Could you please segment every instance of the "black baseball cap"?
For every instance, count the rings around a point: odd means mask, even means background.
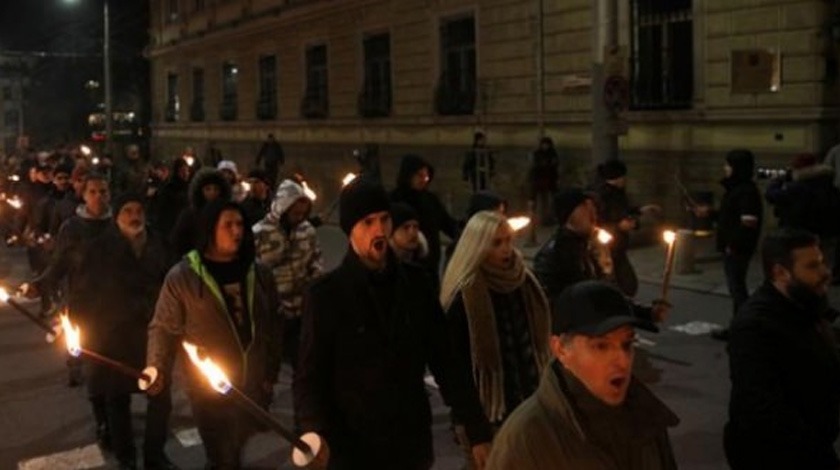
[[[604,335],[624,325],[634,326],[648,331],[657,332],[658,328],[651,322],[635,315],[631,302],[615,287],[602,281],[589,280],[580,282],[564,289],[553,303],[552,316],[552,334],[557,335],[569,333],[595,337]]]

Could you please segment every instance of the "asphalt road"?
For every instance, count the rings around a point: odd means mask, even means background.
[[[63,352],[60,346],[47,344],[41,332],[7,306],[0,306],[0,456],[0,469],[109,468],[94,444],[94,431],[84,388],[68,388]],[[702,323],[726,324],[729,314],[729,300],[725,297],[676,289],[671,294],[675,310],[660,334],[642,334],[636,366],[637,373],[681,418],[681,424],[670,432],[680,468],[694,470],[725,468],[721,440],[728,396],[728,370],[724,344],[714,341],[705,334],[692,334],[691,328],[708,327]],[[176,389],[172,433],[167,449],[172,460],[185,469],[198,469],[203,467],[203,449],[194,439],[195,434],[186,397],[180,389]],[[437,458],[436,469],[461,469],[462,460],[448,429],[448,413],[434,388],[429,388],[433,406],[435,446]],[[247,468],[264,469],[288,468],[289,447],[270,433],[255,436],[246,451]],[[26,276],[25,258],[21,251],[0,248],[0,285],[14,285]],[[339,262],[346,246],[346,240],[336,227],[326,226],[319,230],[324,252],[330,268]],[[275,391],[276,398],[271,411],[283,422],[290,423],[292,418],[289,371],[285,368]],[[136,434],[141,435],[145,399],[138,394],[133,403]],[[649,300],[656,296],[657,286],[642,284],[640,300]],[[671,327],[685,328],[688,324],[689,333],[677,331]]]

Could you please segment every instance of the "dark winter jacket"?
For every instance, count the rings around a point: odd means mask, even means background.
[[[816,165],[793,171],[792,180],[788,182],[781,179],[772,181],[765,192],[765,197],[768,203],[775,206],[775,212],[779,220],[779,227],[785,227],[803,229],[823,237],[829,238],[837,235],[840,231],[840,191],[834,185],[834,171],[831,167],[823,165]]]
[[[272,199],[270,195],[263,200],[259,200],[252,196],[249,196],[240,203],[246,215],[246,224],[253,226],[262,220],[268,213],[271,207]]]
[[[590,239],[561,226],[552,238],[546,241],[534,257],[533,266],[533,271],[545,290],[547,296],[550,301],[557,298],[564,289],[584,280],[603,280],[612,281],[604,272],[597,260],[590,246]],[[653,320],[652,308],[633,303],[634,313],[639,317],[649,321]]]
[[[167,236],[171,233],[181,212],[189,206],[189,182],[182,180],[174,171],[172,176],[161,188],[155,196],[156,200],[151,213],[157,232]],[[178,159],[177,162],[183,162],[183,159]],[[175,164],[172,168],[176,168]]]
[[[54,187],[51,183],[46,184],[38,182],[28,182],[22,186],[19,193],[22,206],[16,213],[16,227],[18,233],[31,232],[36,231],[38,223],[39,207],[44,198],[48,198]]]
[[[198,219],[198,212],[208,203],[201,190],[206,186],[212,184],[217,185],[220,189],[219,199],[225,201],[231,200],[232,194],[231,186],[218,170],[208,168],[200,170],[191,181],[189,187],[189,206],[182,210],[172,230],[169,234],[169,242],[175,255],[179,258],[194,248],[195,244]]]
[[[284,151],[280,143],[275,140],[267,140],[262,146],[257,157],[256,164],[259,168],[264,163],[267,168],[274,167],[285,164],[285,156]]]
[[[163,239],[155,233],[147,233],[145,245],[138,258],[127,239],[113,223],[87,247],[84,267],[68,297],[74,308],[71,312],[73,321],[79,324],[84,334],[86,348],[129,365],[139,370],[145,366],[147,330],[163,280],[171,264]],[[101,366],[92,367],[92,373],[88,381],[89,388],[93,394],[112,393],[128,393],[137,390],[136,380]]]
[[[473,187],[473,191],[483,190],[488,188],[490,181],[495,176],[495,160],[494,153],[489,149],[485,147],[474,147],[466,153],[462,167],[462,177],[464,181],[469,181]]]
[[[31,227],[37,235],[46,234],[54,235],[57,233],[52,231],[53,215],[56,209],[62,201],[66,200],[70,196],[76,196],[72,188],[65,191],[60,191],[54,186],[49,193],[39,202],[35,213],[35,217],[32,222]]]
[[[752,154],[746,151],[733,151],[727,156],[727,160],[733,171],[731,176],[722,181],[725,191],[717,215],[717,249],[721,252],[729,251],[744,255],[752,255],[756,249],[762,224],[763,214],[761,195],[756,185],[752,180],[754,161]],[[757,223],[753,226],[747,226],[742,223],[742,216],[753,216],[757,218]]]
[[[534,193],[538,193],[547,191],[552,192],[556,191],[558,182],[559,172],[558,168],[560,160],[558,153],[554,147],[553,141],[549,138],[543,138],[549,145],[548,149],[543,150],[539,148],[531,153],[529,158],[531,166],[529,170],[529,179]]]
[[[50,214],[49,228],[48,232],[51,236],[56,237],[61,226],[64,222],[75,215],[78,207],[85,203],[82,199],[76,195],[75,191],[68,191],[63,199],[56,202]]]
[[[402,160],[397,180],[397,187],[391,194],[391,202],[404,202],[411,206],[417,211],[420,230],[426,238],[429,244],[429,254],[422,263],[437,280],[441,254],[440,231],[454,240],[457,236],[457,221],[451,217],[437,195],[427,190],[418,191],[411,188],[410,183],[412,176],[424,167],[428,169],[430,177],[429,185],[434,177],[434,168],[420,157],[416,155],[405,155]]]
[[[614,239],[611,245],[613,252],[627,252],[630,237],[629,233],[619,229],[618,224],[623,220],[629,218],[637,222],[641,214],[639,208],[631,205],[626,190],[605,182],[603,182],[597,186],[597,196],[598,222],[599,226],[605,229],[613,235]]]
[[[824,312],[806,310],[778,291],[772,284],[766,283],[741,307],[731,326],[728,347],[732,387],[729,408],[729,420],[725,427],[724,440],[728,462],[733,470],[766,468],[837,469],[840,462],[833,446],[838,437],[838,417],[840,413],[840,360],[830,324]]]
[[[115,168],[114,177],[112,184],[112,190],[115,195],[127,193],[140,194],[145,194],[148,182],[149,174],[149,164],[139,158],[134,160],[128,159],[123,163]]]
[[[367,270],[352,249],[338,268],[315,281],[308,294],[304,310],[299,364],[294,381],[294,405],[297,421],[302,431],[316,431],[325,436],[331,451],[330,469],[364,469],[429,468],[433,460],[430,405],[423,379],[427,365],[440,387],[442,395],[459,421],[465,423],[471,443],[489,442],[491,434],[478,399],[469,386],[470,373],[454,353],[443,312],[426,274],[421,268],[396,262],[394,255],[389,256],[387,269],[380,273]]]

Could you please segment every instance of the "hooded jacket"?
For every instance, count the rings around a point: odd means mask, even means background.
[[[268,215],[253,226],[257,257],[261,262],[271,269],[283,312],[288,317],[292,318],[301,316],[304,292],[311,282],[323,272],[323,262],[315,228],[305,219],[295,227],[289,227],[284,214],[298,200],[307,198],[303,188],[292,180],[284,180],[278,187]]]
[[[429,185],[434,178],[434,168],[427,162],[417,155],[410,154],[403,157],[398,174],[396,189],[391,194],[392,202],[404,202],[411,206],[417,211],[420,230],[424,235],[429,245],[429,255],[423,260],[423,264],[436,279],[441,255],[440,231],[454,240],[457,238],[457,221],[450,216],[438,197],[427,189],[419,190],[411,189],[411,177],[423,168],[427,168],[429,172]]]
[[[179,258],[195,247],[197,217],[198,213],[207,203],[202,191],[205,186],[213,184],[220,188],[219,200],[226,201],[231,200],[232,190],[229,183],[218,170],[206,168],[199,171],[189,184],[189,206],[182,210],[174,227],[169,235],[169,241],[175,253]]]
[[[736,150],[729,152],[726,158],[732,170],[732,174],[721,182],[725,189],[718,213],[717,242],[717,249],[722,252],[728,251],[744,255],[752,255],[757,247],[763,216],[763,210],[760,192],[752,179],[754,168],[754,158],[751,152],[744,150]],[[757,218],[757,224],[748,227],[742,223],[742,216],[752,216]]]
[[[171,175],[168,181],[165,182],[156,196],[150,212],[150,220],[154,221],[155,227],[160,234],[167,236],[171,233],[180,214],[189,204],[189,182],[182,179],[178,176],[180,169],[188,164],[183,158],[176,158],[173,162],[171,168]]]
[[[486,470],[535,470],[558,469],[593,470],[675,470],[677,467],[666,429],[677,425],[679,421],[673,412],[636,379],[632,378],[624,404],[616,408],[605,405],[597,399],[555,361],[545,369],[538,390],[511,414],[494,439],[492,451],[486,466]]]
[[[831,167],[824,165],[813,165],[800,169],[794,170],[792,174],[792,181],[787,182],[781,179],[772,181],[765,192],[766,201],[775,206],[775,212],[779,220],[779,226],[802,229],[809,231],[822,237],[834,237],[840,230],[840,197],[840,191],[833,185],[834,171]]]

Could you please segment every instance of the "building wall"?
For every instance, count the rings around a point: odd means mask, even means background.
[[[329,194],[344,171],[354,166],[349,151],[365,142],[379,142],[387,182],[392,181],[400,154],[413,149],[438,165],[436,188],[450,197],[456,209],[468,188],[459,178],[461,157],[475,129],[483,129],[499,152],[499,175],[493,186],[512,197],[515,206],[524,206],[527,154],[539,137],[538,2],[527,0],[363,0],[323,1],[241,0],[208,7],[202,12],[181,11],[177,21],[166,23],[161,0],[152,0],[152,58],[155,157],[177,155],[187,144],[201,150],[210,140],[247,169],[266,133],[273,132],[286,146],[290,167],[297,166]],[[837,84],[828,65],[837,55],[823,33],[832,5],[821,0],[760,0],[745,3],[726,0],[693,0],[695,85],[693,109],[676,111],[631,111],[624,114],[629,130],[619,141],[622,155],[631,168],[630,190],[639,200],[656,199],[664,202],[670,218],[681,216],[676,177],[692,190],[715,188],[725,151],[734,147],[751,147],[761,164],[781,165],[798,152],[823,152],[836,138]],[[592,165],[588,151],[591,145],[590,89],[568,87],[571,81],[588,78],[592,59],[592,0],[544,0],[544,128],[568,157],[563,182],[584,182]],[[434,90],[440,69],[438,29],[441,19],[471,11],[476,20],[479,101],[473,116],[435,116],[433,104]],[[393,110],[390,118],[364,119],[357,117],[356,102],[362,79],[362,35],[381,31],[391,33]],[[766,48],[780,52],[783,84],[777,93],[735,94],[730,91],[732,50]],[[304,52],[307,45],[319,42],[328,44],[330,118],[310,121],[300,117],[300,102],[305,88]],[[273,53],[278,56],[278,120],[268,122],[255,120],[258,56]],[[222,64],[227,59],[239,65],[239,119],[235,122],[218,121]],[[205,67],[205,123],[188,122],[192,67]],[[180,76],[181,120],[174,123],[163,122],[167,73],[175,71]],[[628,2],[620,2],[620,43],[630,44]]]

